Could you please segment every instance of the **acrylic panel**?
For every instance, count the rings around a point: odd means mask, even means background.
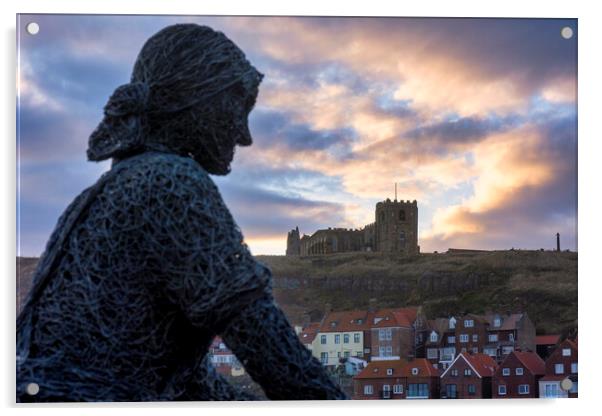
[[[22,14],[17,16],[17,401],[155,401],[352,399],[356,400],[556,398],[578,396],[577,266],[577,19],[107,15]]]

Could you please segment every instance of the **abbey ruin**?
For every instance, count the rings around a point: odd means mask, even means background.
[[[418,238],[418,212],[417,201],[400,201],[387,199],[376,204],[375,213],[375,222],[358,229],[335,228],[321,229],[312,234],[300,236],[299,228],[297,227],[288,233],[286,255],[298,255],[302,256],[359,251],[372,251],[404,254],[411,255],[419,253]]]

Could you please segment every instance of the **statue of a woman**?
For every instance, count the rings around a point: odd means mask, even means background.
[[[252,142],[246,119],[253,108],[262,76],[247,60],[241,50],[223,34],[203,26],[187,24],[166,27],[148,40],[138,56],[130,82],[116,89],[105,107],[105,117],[89,139],[88,158],[93,161],[112,159],[112,168],[74,200],[60,218],[34,275],[34,286],[17,321],[17,401],[139,401],[162,400],[230,400],[253,399],[225,382],[208,363],[207,352],[212,339],[219,334],[270,399],[342,399],[346,398],[300,341],[271,295],[271,272],[251,256],[241,233],[209,175],[227,175],[236,145],[249,146]]]

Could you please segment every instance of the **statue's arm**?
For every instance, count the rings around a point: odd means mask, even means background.
[[[300,341],[282,311],[275,305],[271,295],[267,294],[241,310],[237,317],[226,328],[221,335],[227,345],[234,353],[254,380],[261,385],[268,398],[275,400],[318,400],[347,399],[347,397],[326,373],[320,363]]]

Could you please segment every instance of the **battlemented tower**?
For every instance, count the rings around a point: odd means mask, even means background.
[[[400,201],[387,199],[387,200],[377,203],[375,213],[375,250],[380,252],[401,253],[408,255],[416,254],[419,252],[418,241],[418,212],[417,201]]]
[[[288,233],[287,238],[287,242],[286,255],[300,255],[300,235],[298,226],[289,232]]]

